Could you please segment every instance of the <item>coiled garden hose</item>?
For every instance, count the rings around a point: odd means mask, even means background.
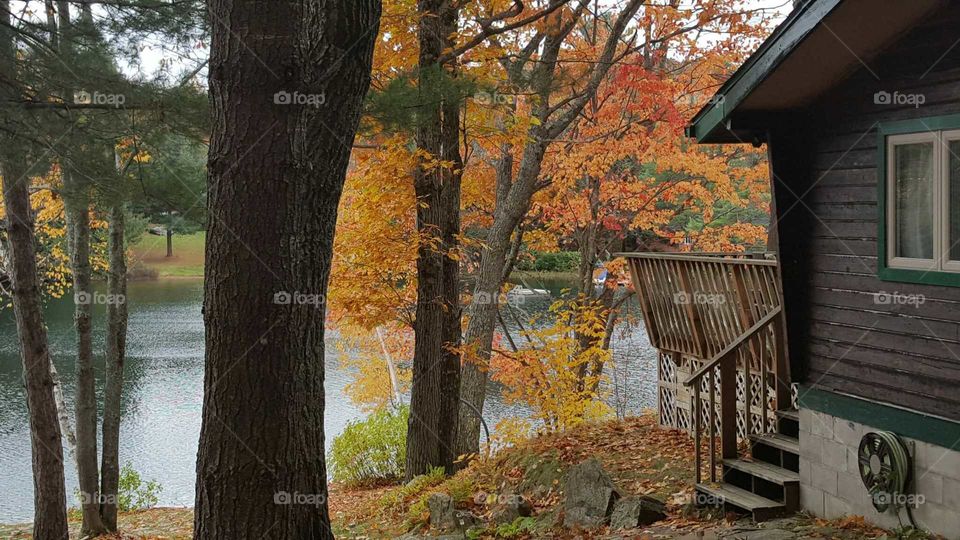
[[[911,524],[916,528],[910,504],[905,503],[911,477],[911,460],[908,450],[898,435],[888,431],[868,432],[861,440],[858,451],[858,460],[861,478],[870,495],[874,507],[881,513],[892,507],[899,516],[899,506],[906,506]]]

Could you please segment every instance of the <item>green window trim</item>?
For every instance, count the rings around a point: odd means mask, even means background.
[[[895,135],[935,132],[960,129],[960,114],[955,114],[880,123],[878,129],[877,149],[878,229],[877,239],[878,249],[878,278],[884,281],[923,284],[930,285],[960,287],[960,272],[953,272],[899,268],[888,266],[887,224],[887,137]]]
[[[948,419],[856,397],[802,384],[798,390],[798,404],[801,409],[808,409],[867,426],[877,430],[888,430],[908,438],[950,449],[960,449],[960,423]]]

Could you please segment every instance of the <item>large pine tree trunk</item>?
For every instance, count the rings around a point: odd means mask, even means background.
[[[37,273],[33,215],[29,197],[30,169],[15,165],[31,158],[16,138],[4,134],[0,139],[0,174],[2,178],[3,198],[7,216],[6,225],[12,298],[23,370],[30,424],[35,516],[32,536],[38,539],[64,539],[68,536],[61,436],[50,368],[50,357],[40,295],[40,284]],[[11,15],[13,7],[9,0],[0,0],[0,71],[8,80],[0,86],[0,100],[13,104],[21,97],[15,86],[17,70]],[[18,113],[11,107],[5,113],[14,116]]]
[[[461,337],[459,294],[459,260],[455,257],[460,229],[460,198],[462,163],[459,146],[458,127],[460,103],[455,99],[434,100],[432,96],[449,95],[443,88],[456,73],[453,65],[436,68],[441,54],[450,44],[448,39],[457,29],[457,11],[449,0],[419,0],[420,86],[427,98],[421,106],[421,116],[416,135],[417,146],[431,156],[452,163],[451,167],[425,167],[423,162],[414,173],[414,187],[418,202],[417,222],[420,239],[417,262],[418,284],[418,300],[414,327],[415,341],[405,475],[408,479],[427,472],[434,467],[442,467],[452,473],[456,454],[454,447],[458,417],[460,357],[457,351]]]
[[[194,536],[199,539],[258,538],[332,539],[328,513],[323,421],[324,405],[324,299],[331,263],[336,214],[364,96],[369,85],[374,44],[379,32],[380,0],[305,0],[264,3],[235,0],[208,0],[213,32],[210,65],[212,124],[209,158],[207,261],[204,297],[206,348],[203,415],[198,454]],[[300,94],[325,95],[325,102],[319,106],[295,103]]]
[[[103,438],[101,477],[102,502],[100,506],[100,513],[104,526],[112,532],[117,529],[117,499],[120,467],[119,454],[119,436],[121,416],[121,407],[128,315],[126,300],[127,286],[127,275],[125,244],[125,209],[122,201],[111,204],[108,247],[109,253],[108,296],[113,300],[107,307],[106,365],[106,377],[104,389]]]

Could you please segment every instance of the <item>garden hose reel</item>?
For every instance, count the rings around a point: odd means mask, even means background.
[[[871,497],[873,506],[882,513],[893,507],[896,512],[902,506],[906,506],[909,512],[909,505],[903,505],[911,479],[912,464],[910,454],[900,437],[889,431],[868,432],[862,437],[858,450],[858,464],[861,478]]]

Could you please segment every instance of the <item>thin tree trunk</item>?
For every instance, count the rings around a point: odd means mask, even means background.
[[[438,65],[439,56],[451,45],[449,38],[457,30],[457,8],[448,0],[420,0],[418,7],[420,52],[420,88],[429,98],[421,107],[421,116],[416,135],[417,146],[431,157],[453,163],[451,167],[427,167],[424,159],[414,172],[414,185],[418,203],[417,222],[420,239],[417,262],[418,284],[418,300],[414,325],[415,343],[405,475],[408,479],[440,466],[449,473],[453,472],[458,415],[460,364],[461,317],[459,301],[459,259],[454,255],[459,246],[462,160],[459,145],[460,102],[441,89],[456,75],[455,61],[443,66]],[[431,96],[448,96],[438,101]]]
[[[62,435],[67,447],[71,460],[76,461],[77,441],[70,420],[70,413],[63,394],[61,380],[58,371],[51,358],[49,368],[53,385],[53,391]]]
[[[165,233],[166,239],[166,257],[168,258],[173,257],[173,250],[172,239],[173,233],[172,229],[168,226]]]
[[[50,357],[41,301],[35,246],[34,218],[29,196],[31,168],[14,165],[31,158],[29,149],[13,136],[0,136],[0,174],[2,178],[3,198],[7,216],[6,230],[8,242],[10,279],[12,283],[12,299],[22,364],[30,427],[34,504],[33,537],[39,539],[66,539],[68,535],[61,435],[50,367]],[[10,0],[0,0],[0,71],[6,80],[0,87],[0,101],[15,103],[21,98],[17,85],[17,61],[12,17],[13,9]],[[17,111],[8,107],[10,125],[15,125]]]
[[[488,366],[496,324],[497,304],[500,289],[507,278],[505,270],[508,266],[511,236],[518,228],[529,207],[547,144],[537,141],[531,141],[526,145],[517,178],[517,182],[512,182],[512,155],[506,165],[501,164],[498,174],[498,200],[494,215],[494,221],[488,232],[483,252],[464,342],[465,348],[475,359],[464,364],[460,392],[460,398],[466,403],[459,405],[459,418],[461,425],[458,432],[456,449],[458,456],[479,453],[481,422],[474,409],[482,412],[484,404],[488,379]],[[500,197],[501,185],[505,191]]]
[[[34,243],[34,226],[28,191],[29,177],[26,170],[13,167],[10,160],[12,156],[6,155],[0,163],[0,173],[3,177],[4,202],[7,214],[7,230],[13,286],[13,304],[17,327],[30,422],[35,515],[33,530],[34,539],[67,539],[66,503],[61,435],[50,369],[50,357],[42,309]],[[9,10],[2,16],[9,25]]]
[[[383,335],[382,328],[378,325],[376,332],[387,367],[391,386],[391,403],[398,407],[402,402],[402,398],[396,366],[390,353],[386,345]]]
[[[119,454],[119,439],[121,415],[121,407],[128,315],[126,300],[127,289],[125,239],[125,208],[122,200],[110,205],[108,249],[109,253],[108,296],[111,300],[107,307],[106,366],[106,377],[104,389],[104,407],[102,428],[103,436],[101,479],[102,501],[100,507],[100,513],[104,526],[111,531],[117,531],[117,509],[120,467]]]
[[[468,357],[463,363],[461,381],[458,434],[456,448],[458,455],[466,455],[478,453],[482,420],[476,411],[482,411],[485,400],[489,363],[499,308],[499,293],[507,277],[505,270],[509,255],[513,221],[502,219],[507,205],[514,204],[507,199],[512,181],[513,155],[506,145],[501,151],[496,170],[497,197],[494,223],[488,231],[482,254],[464,340]]]
[[[72,172],[65,168],[62,172],[69,259],[73,277],[74,299],[74,322],[77,344],[76,371],[75,419],[77,447],[76,457],[83,521],[80,532],[85,536],[93,536],[106,532],[99,514],[100,496],[98,463],[96,383],[93,363],[92,318],[93,291],[91,285],[89,197],[86,182],[77,182]]]
[[[328,512],[324,442],[324,299],[331,263],[336,214],[364,97],[369,84],[381,6],[379,0],[309,0],[263,3],[234,0],[208,0],[212,24],[210,75],[212,126],[209,153],[207,264],[204,297],[206,348],[203,415],[198,453],[194,533],[197,539],[250,538],[333,539]],[[293,93],[323,95],[326,101],[318,107],[296,103],[282,97]],[[290,303],[273,303],[276,293],[290,293]]]
[[[99,514],[100,495],[98,461],[96,384],[93,363],[92,330],[92,302],[90,250],[90,186],[62,163],[62,175],[68,251],[73,280],[74,300],[74,324],[77,343],[75,413],[75,425],[77,445],[76,456],[82,517],[81,535],[94,536],[106,532]],[[74,27],[70,18],[69,2],[61,0],[57,2],[58,11],[61,57],[66,63],[73,60]],[[71,96],[73,88],[66,87],[63,96]]]

